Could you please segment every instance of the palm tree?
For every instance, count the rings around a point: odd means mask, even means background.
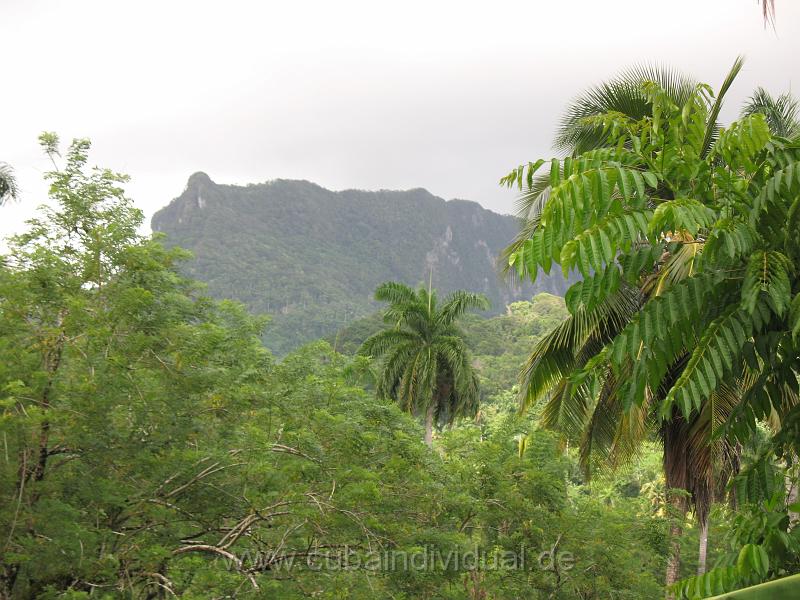
[[[378,286],[375,295],[376,300],[389,303],[383,318],[390,327],[368,338],[359,350],[360,355],[383,358],[377,384],[378,396],[393,399],[404,409],[417,416],[424,416],[425,428],[425,443],[431,446],[434,423],[446,424],[461,416],[475,415],[478,407],[479,395],[478,379],[462,334],[454,323],[470,309],[488,310],[489,302],[484,296],[463,291],[453,292],[439,305],[435,291],[421,287],[416,292],[410,287],[400,283],[388,282]]]
[[[654,436],[660,440],[663,450],[663,466],[672,515],[670,537],[673,542],[666,580],[668,585],[677,581],[680,564],[678,540],[682,533],[681,521],[690,501],[701,530],[699,555],[702,565],[707,541],[708,516],[712,502],[723,497],[725,484],[738,468],[738,449],[724,437],[715,438],[714,434],[728,419],[741,398],[742,389],[722,388],[687,421],[677,410],[667,419],[659,418],[658,409],[664,390],[654,390],[642,405],[627,405],[620,389],[622,383],[607,366],[599,389],[574,383],[572,375],[581,368],[621,331],[649,297],[639,287],[625,286],[593,310],[578,310],[537,344],[522,371],[523,408],[527,409],[540,401],[545,401],[541,416],[541,426],[559,431],[578,447],[581,464],[587,477],[597,468],[612,470],[635,458],[642,444]],[[676,379],[689,353],[688,346],[683,352],[683,360],[673,365],[671,379]]]
[[[12,200],[17,198],[19,192],[13,170],[7,163],[0,162],[0,206],[4,205],[7,201]]]
[[[712,432],[729,417],[745,390],[724,388],[716,392],[710,401],[687,422],[676,408],[666,419],[658,415],[657,406],[670,386],[664,385],[648,394],[645,404],[629,406],[619,392],[622,385],[609,366],[598,389],[577,383],[573,376],[622,331],[647,300],[685,278],[691,270],[701,244],[684,245],[679,252],[662,256],[655,270],[634,285],[622,285],[619,291],[592,308],[582,307],[536,345],[521,374],[521,397],[523,409],[547,398],[542,415],[542,426],[556,429],[580,445],[582,464],[588,476],[594,458],[612,468],[635,456],[642,442],[654,434],[662,441],[665,478],[674,514],[683,517],[691,501],[701,527],[700,555],[702,564],[707,540],[707,520],[711,502],[720,496],[720,487],[738,467],[736,449],[723,438],[715,439]],[[645,81],[655,81],[675,104],[682,107],[698,87],[693,79],[661,67],[638,67],[587,91],[568,106],[555,137],[556,148],[572,156],[605,146],[609,134],[586,119],[615,111],[639,120],[652,112],[642,86]],[[548,197],[548,178],[539,178],[521,196],[518,207],[523,223],[519,236],[504,252],[510,257],[538,228],[540,213]],[[738,58],[721,88],[707,119],[703,149],[709,150],[718,132],[717,121],[723,98],[743,64]],[[671,548],[666,577],[667,586],[677,581],[680,564],[678,540],[683,532],[678,519],[673,519],[670,532]],[[686,346],[663,383],[677,379],[692,349]]]
[[[745,117],[757,113],[765,115],[767,122],[773,134],[782,138],[795,139],[800,137],[800,108],[796,99],[790,93],[784,93],[776,98],[759,86],[748,100],[742,109],[741,116]]]

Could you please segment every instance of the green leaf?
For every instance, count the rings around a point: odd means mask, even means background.
[[[791,286],[789,274],[793,267],[791,261],[783,253],[776,251],[757,251],[750,256],[746,271],[742,289],[742,305],[749,314],[754,312],[760,293],[765,292],[770,300],[772,308],[778,316],[782,316],[791,305]]]
[[[752,327],[750,319],[738,306],[731,306],[725,312],[706,327],[691,354],[686,366],[666,397],[662,407],[662,415],[668,415],[672,404],[679,400],[686,419],[690,414],[690,407],[699,408],[703,400],[707,399],[714,387],[709,379],[709,373],[713,374],[712,361],[717,360],[721,362],[727,375],[742,354],[744,344]],[[713,353],[718,356],[712,358]]]
[[[658,178],[654,173],[647,171],[642,172],[642,176],[646,182],[650,187],[654,189],[658,187]]]
[[[710,227],[716,219],[716,213],[700,201],[689,198],[682,198],[663,202],[657,206],[649,227],[649,235],[655,242],[664,234],[672,232],[688,231],[691,235],[696,235],[699,230]]]

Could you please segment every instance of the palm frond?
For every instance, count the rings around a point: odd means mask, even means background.
[[[634,404],[626,409],[621,395],[623,374],[615,375],[611,369],[606,365],[604,369],[603,383],[580,443],[580,463],[587,478],[594,467],[599,467],[601,471],[611,471],[634,458],[652,431],[655,422],[652,415],[650,402],[646,402],[641,405]]]
[[[427,306],[421,303],[417,302],[405,304],[392,304],[384,311],[384,321],[396,327],[404,326],[412,330],[425,337],[432,325],[429,318]]]
[[[642,291],[648,296],[660,296],[676,284],[687,279],[696,271],[696,265],[705,245],[702,240],[696,240],[687,233],[683,234],[672,234],[676,239],[679,235],[684,243],[680,245],[671,253],[665,252],[658,270],[645,279],[641,287]]]
[[[401,407],[413,414],[422,414],[429,404],[433,391],[432,387],[424,385],[429,370],[426,366],[427,353],[419,351],[413,354],[413,359],[407,362],[404,371],[397,388],[397,401]]]
[[[590,389],[586,384],[574,384],[567,378],[562,378],[555,385],[540,415],[540,427],[557,431],[568,441],[576,442],[580,439],[591,416],[595,401]]]
[[[363,356],[380,357],[392,349],[405,343],[414,343],[419,341],[419,337],[413,333],[405,330],[395,329],[386,329],[371,336],[365,340],[359,350],[359,354]]]
[[[605,344],[621,331],[641,306],[642,298],[638,289],[624,284],[616,293],[609,296],[591,310],[582,307],[539,341],[523,367],[520,377],[521,408],[525,410],[531,407],[553,390],[560,380],[569,376],[575,368],[583,366],[579,361],[581,351],[588,342],[601,345]]]
[[[376,288],[375,295],[376,300],[393,304],[412,304],[418,301],[417,295],[411,287],[401,283],[395,282],[386,282],[381,284]]]
[[[635,459],[641,450],[644,442],[649,438],[657,423],[652,407],[651,399],[648,395],[643,405],[633,404],[621,415],[620,422],[612,445],[609,449],[607,456],[607,465],[609,469],[614,469]]]
[[[765,28],[767,24],[772,24],[773,28],[775,23],[775,5],[774,0],[759,0],[761,4],[762,8],[762,14],[764,22]]]
[[[674,70],[665,67],[653,65],[640,65],[623,72],[609,81],[597,85],[587,90],[573,100],[567,109],[556,132],[554,143],[556,150],[576,154],[604,146],[608,135],[596,125],[587,123],[586,118],[613,112],[621,113],[635,120],[643,118],[650,113],[651,107],[642,88],[643,82],[652,81],[661,87],[672,101],[682,106],[690,97],[697,85],[696,81]]]
[[[377,395],[382,398],[389,398],[399,402],[401,396],[400,389],[405,372],[409,364],[413,361],[418,349],[416,345],[409,344],[405,344],[400,346],[395,347],[389,355],[384,360],[379,371],[378,382],[376,388]]]
[[[734,409],[741,401],[741,390],[722,384],[703,406],[700,412],[694,415],[689,424],[686,442],[687,466],[689,473],[687,477],[696,514],[701,521],[705,519],[712,502],[720,499],[718,493],[738,470],[738,451],[727,437],[715,435],[728,420]]]
[[[710,150],[719,130],[719,126],[717,120],[726,94],[744,65],[744,56],[738,56],[735,60],[716,96],[715,101],[708,116],[706,124],[706,131],[703,143],[701,156],[706,156]]]
[[[0,161],[0,206],[3,206],[8,201],[17,199],[19,195],[19,190],[14,172],[10,165]]]
[[[794,139],[800,136],[800,108],[796,99],[789,93],[785,93],[775,98],[762,87],[758,87],[744,105],[741,111],[741,117],[746,117],[758,113],[763,114],[766,118],[770,130],[774,135],[785,138]]]
[[[473,309],[482,310],[487,310],[491,307],[489,301],[484,295],[458,290],[448,295],[445,299],[439,311],[436,321],[438,325],[447,326],[462,316],[469,310]]]

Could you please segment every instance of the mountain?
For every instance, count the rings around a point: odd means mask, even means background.
[[[241,300],[254,312],[272,315],[264,341],[277,354],[282,354],[307,341],[328,335],[351,321],[374,312],[373,290],[382,281],[395,280],[414,285],[427,282],[432,269],[432,285],[443,293],[459,288],[487,294],[493,305],[492,315],[502,312],[508,303],[545,291],[562,296],[567,286],[559,274],[537,280],[536,285],[511,285],[501,280],[496,267],[498,254],[514,237],[519,228],[516,218],[495,213],[474,202],[459,200],[445,201],[420,188],[404,191],[331,191],[307,181],[279,180],[244,186],[215,184],[206,173],[192,174],[183,193],[152,217],[152,230],[167,234],[167,242],[191,250],[195,258],[186,265],[186,274],[207,283],[210,295]]]

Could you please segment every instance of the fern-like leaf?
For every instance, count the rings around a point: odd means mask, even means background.
[[[649,227],[649,234],[652,240],[659,240],[662,235],[667,235],[674,232],[686,231],[696,237],[698,230],[710,227],[716,219],[716,212],[697,200],[688,198],[682,198],[663,202],[657,206]]]
[[[717,386],[733,368],[741,356],[742,349],[752,330],[752,321],[744,310],[735,305],[730,307],[719,317],[710,323],[695,347],[685,368],[665,399],[662,408],[662,415],[668,415],[674,402],[678,404],[684,416],[688,418],[692,411],[699,408],[703,400],[707,399]]]
[[[760,250],[752,254],[748,262],[742,289],[742,305],[748,313],[753,314],[761,292],[766,293],[769,299],[771,308],[778,316],[782,316],[790,306],[792,300],[791,293],[790,273],[793,269],[793,263],[781,252]]]

